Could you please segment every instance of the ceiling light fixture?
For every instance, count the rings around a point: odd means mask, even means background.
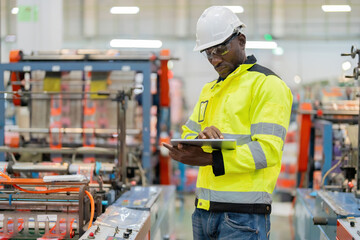
[[[247,41],[246,44],[246,48],[249,49],[276,49],[277,47],[277,43],[273,41]]]
[[[302,80],[300,76],[299,75],[295,75],[294,77],[294,81],[296,84],[300,84]]]
[[[160,48],[162,45],[162,41],[158,40],[147,40],[129,39],[114,39],[110,41],[110,45],[111,47],[124,48]]]
[[[5,37],[5,42],[16,42],[16,35],[8,35],[6,36]]]
[[[139,7],[133,6],[131,7],[113,7],[110,9],[110,13],[113,14],[137,14],[139,11],[140,10]]]
[[[235,13],[242,13],[244,12],[244,8],[241,6],[223,6],[229,9]]]
[[[12,7],[11,13],[14,14],[18,14],[19,10],[19,8],[18,7],[14,7],[13,9]]]
[[[352,66],[350,62],[348,61],[346,61],[342,63],[342,69],[345,71],[349,70]]]
[[[282,47],[278,47],[272,50],[272,51],[274,55],[280,56],[284,54],[284,49]]]
[[[351,10],[351,9],[350,5],[322,5],[322,10],[325,12],[350,12]]]

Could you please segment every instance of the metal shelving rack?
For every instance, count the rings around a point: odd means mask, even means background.
[[[123,70],[123,69],[142,72],[143,76],[143,84],[144,90],[142,94],[143,120],[142,138],[143,142],[142,164],[144,169],[147,173],[147,177],[150,181],[153,175],[152,171],[151,156],[150,133],[150,110],[152,103],[152,98],[150,90],[151,59],[131,59],[127,60],[119,59],[109,59],[109,61],[105,60],[99,61],[95,60],[91,61],[42,61],[10,63],[6,64],[0,64],[0,91],[5,91],[4,86],[4,71],[17,72],[28,72],[36,70],[51,72],[68,71],[72,71],[76,70],[97,72],[98,71],[106,71]],[[4,139],[5,135],[4,131],[5,123],[5,103],[4,92],[0,96],[0,146],[4,146]],[[4,153],[0,153],[0,161],[5,161],[5,157]]]

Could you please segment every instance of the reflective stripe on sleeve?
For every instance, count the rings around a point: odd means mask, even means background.
[[[234,134],[231,134],[223,133],[224,139],[236,139],[237,141],[237,145],[242,145],[248,143],[252,141],[251,139],[251,135]]]
[[[256,169],[260,169],[268,167],[267,166],[267,164],[266,157],[262,148],[259,142],[255,141],[253,141],[247,144],[250,150],[254,160]]]
[[[185,134],[184,139],[188,139],[186,138],[193,136],[198,136],[198,134],[194,133],[190,133],[186,135]]]
[[[285,141],[286,133],[286,128],[278,124],[261,122],[260,123],[254,124],[251,125],[251,136],[255,135],[256,134],[262,134],[273,135],[279,137],[284,141]]]
[[[197,123],[196,122],[189,119],[188,120],[185,125],[187,127],[192,131],[199,133],[201,130],[201,125]]]
[[[264,192],[237,192],[233,191],[229,192],[225,191],[219,191],[211,190],[203,188],[197,188],[196,191],[196,195],[198,199],[202,199],[207,200],[214,202],[240,203],[256,203],[271,204],[272,202],[272,198],[270,193]]]

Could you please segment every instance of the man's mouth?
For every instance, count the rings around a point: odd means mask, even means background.
[[[215,66],[215,70],[218,72],[222,72],[226,67],[226,66],[221,65],[216,67]]]

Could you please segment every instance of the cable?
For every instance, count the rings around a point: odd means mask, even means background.
[[[18,220],[18,224],[20,224],[18,227],[18,232],[20,232],[23,228],[23,226],[24,222],[22,218],[19,218]],[[12,220],[10,220],[6,223],[8,224],[12,224],[15,222]],[[3,232],[3,228],[0,228],[0,232]],[[14,232],[10,232],[8,233],[12,233]]]
[[[94,200],[91,194],[87,191],[85,191],[86,195],[89,197],[91,206],[91,212],[89,224],[88,228],[89,230],[92,225],[92,223],[94,215],[94,208],[95,210]]]
[[[79,192],[79,188],[65,188],[55,189],[40,191],[35,191],[24,189],[20,187],[15,184],[12,184],[15,188],[21,191],[34,194],[43,194],[50,193],[69,192]],[[92,196],[89,192],[85,190],[85,194],[89,197],[90,200],[91,210],[90,220],[88,228],[89,230],[92,225],[92,222],[94,217],[94,213],[95,207],[94,200]],[[9,176],[0,171],[0,175],[10,181],[11,179]]]
[[[79,188],[67,188],[55,189],[40,191],[35,191],[24,189],[20,187],[15,184],[12,184],[15,188],[21,191],[29,193],[38,194],[54,193],[63,192],[78,192],[79,190]],[[12,179],[9,176],[0,171],[0,176],[1,176],[5,178],[10,181]]]
[[[138,159],[133,153],[129,153],[129,154],[136,163],[139,169],[142,182],[142,186],[146,186],[147,184],[146,173],[144,169],[142,168],[141,163]]]
[[[73,231],[73,227],[72,226],[75,220],[73,217],[70,222],[70,228],[69,232],[70,230],[70,235],[71,235]],[[50,234],[54,234],[51,232],[54,231],[54,230],[56,226],[56,224],[49,230]],[[66,222],[64,221],[66,220],[62,218],[61,220],[60,218],[59,224]],[[66,234],[66,230],[65,232],[61,233],[61,235],[65,235]]]
[[[7,180],[11,180],[11,178],[7,175],[0,171],[0,176],[1,176],[7,179]]]
[[[73,238],[75,234],[75,232],[73,230],[73,224],[75,220],[74,217],[71,221],[70,226],[70,238]]]
[[[55,228],[56,226],[56,222],[55,224],[50,230],[49,229],[50,235]],[[59,222],[59,224],[63,222],[65,221],[62,221],[62,218]]]
[[[34,194],[44,194],[51,193],[68,192],[78,192],[79,190],[79,188],[68,188],[54,189],[39,191],[35,191],[24,189],[16,185],[13,185],[15,188],[21,191]]]
[[[17,163],[17,161],[14,155],[14,153],[10,153],[10,155],[14,163]]]
[[[324,182],[326,178],[328,175],[329,174],[337,167],[339,166],[343,159],[342,157],[334,166],[329,169],[323,177],[321,181],[320,187],[323,188]]]

